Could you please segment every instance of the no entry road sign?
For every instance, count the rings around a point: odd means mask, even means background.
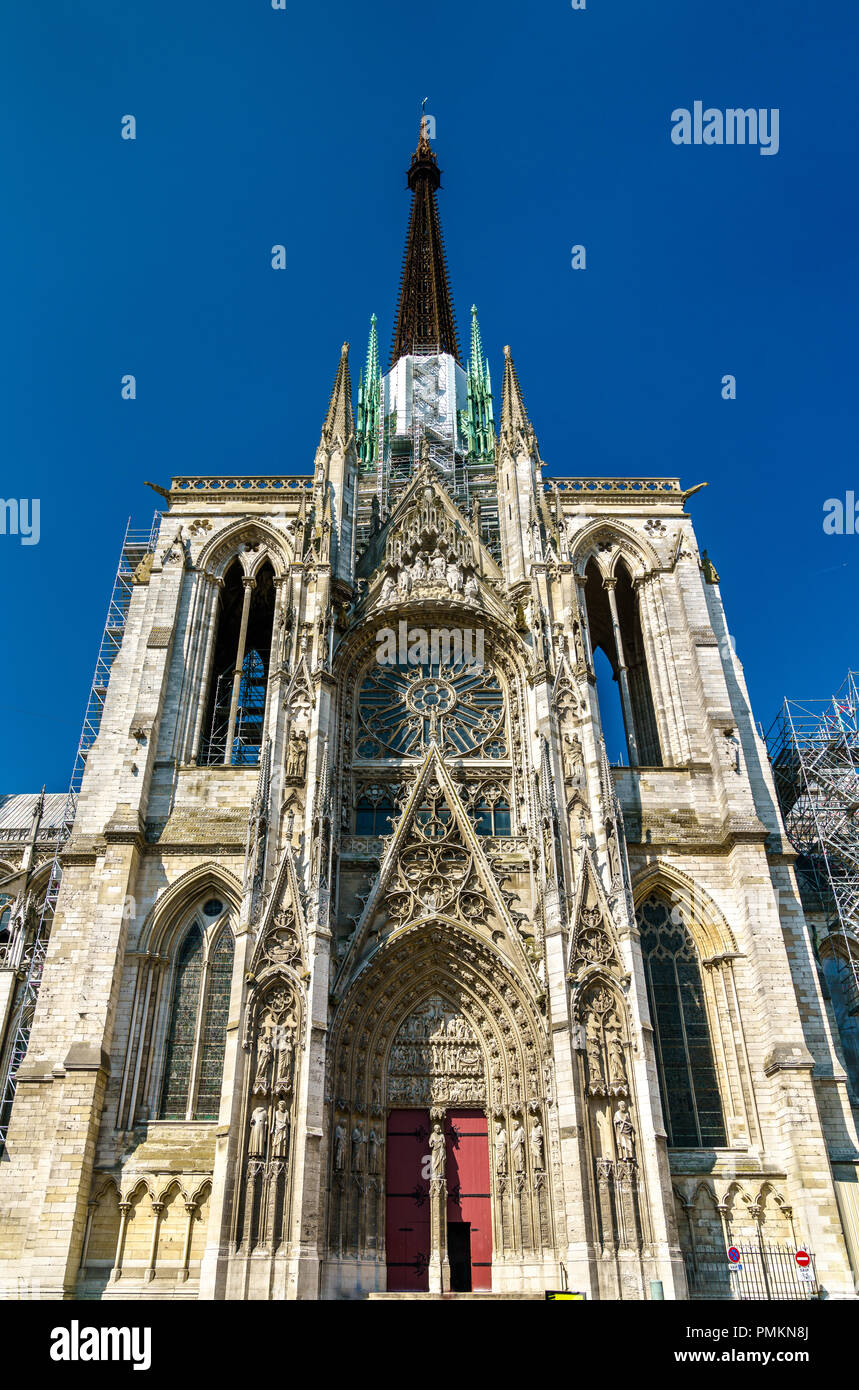
[[[796,1252],[795,1258],[796,1264],[802,1269],[807,1268],[810,1263],[810,1257],[807,1251],[801,1249]]]

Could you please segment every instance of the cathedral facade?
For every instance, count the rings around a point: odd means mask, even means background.
[[[28,1049],[19,1069],[0,1181],[0,1284],[6,1296],[123,1299],[328,1299],[471,1292],[514,1297],[567,1288],[609,1300],[732,1295],[726,1248],[809,1250],[817,1288],[834,1297],[854,1294],[845,1210],[856,1181],[857,1133],[837,1037],[818,977],[766,756],[729,636],[714,568],[698,546],[678,479],[547,477],[509,348],[497,411],[475,311],[465,367],[451,305],[436,199],[440,170],[423,133],[408,171],[412,205],[391,362],[381,370],[375,319],[355,401],[344,345],[312,470],[301,477],[173,477],[156,545],[141,561],[96,740],[88,755]],[[626,757],[608,761],[595,662],[611,668],[625,732]]]

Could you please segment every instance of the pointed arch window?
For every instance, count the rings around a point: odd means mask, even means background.
[[[252,579],[244,573],[237,559],[227,571],[220,597],[208,695],[203,719],[201,761],[207,764],[258,764],[261,753],[275,610],[275,579],[272,564],[266,560]]]
[[[662,757],[643,634],[639,596],[632,582],[630,573],[623,561],[618,562],[613,576],[605,577],[593,557],[588,563],[585,573],[586,604],[591,643],[595,659],[599,650],[605,654],[618,690],[630,766],[662,766]]]
[[[176,961],[168,1020],[164,1068],[158,1118],[176,1120],[217,1120],[220,1101],[226,1032],[233,967],[234,941],[229,925],[222,917],[219,923],[204,929],[196,918],[184,937]]]
[[[662,1107],[670,1147],[718,1147],[726,1145],[726,1133],[707,1016],[698,951],[679,909],[654,893],[639,906],[636,916],[640,934],[654,1034]]]

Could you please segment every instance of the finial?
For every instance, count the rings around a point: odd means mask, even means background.
[[[508,359],[511,357],[511,350],[509,345],[505,345],[503,350],[505,358]]]
[[[341,357],[347,357],[349,350],[349,342],[344,342],[341,349]]]

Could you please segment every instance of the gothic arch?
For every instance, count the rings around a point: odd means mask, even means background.
[[[552,1245],[549,1174],[559,1181],[556,1150],[550,1125],[551,1079],[544,1026],[522,981],[493,948],[460,926],[434,919],[406,929],[388,942],[345,992],[334,1017],[326,1083],[329,1188],[328,1247],[331,1259],[350,1252],[379,1261],[384,1251],[384,1165],[378,1157],[378,1142],[392,1110],[428,1110],[435,1124],[451,1109],[483,1110],[495,1125],[494,1152],[505,1155],[491,1164],[493,1250],[514,1257]],[[548,1152],[545,1167],[520,1158],[514,1182],[507,1164],[507,1138],[527,1124],[544,1127]]]
[[[632,878],[633,899],[636,910],[647,897],[654,894],[679,907],[684,923],[689,931],[704,965],[714,960],[736,957],[739,953],[735,937],[724,916],[708,893],[692,878],[672,865],[658,859],[644,868]]]
[[[158,896],[141,926],[137,948],[139,952],[166,953],[172,949],[177,934],[185,924],[188,915],[207,891],[222,895],[235,913],[241,908],[242,891],[240,882],[231,872],[212,860],[186,871]]]
[[[617,521],[608,521],[600,519],[589,523],[574,538],[570,548],[570,555],[576,575],[583,581],[588,562],[593,558],[604,577],[614,577],[620,558],[625,558],[633,581],[661,568],[659,557],[650,542],[638,532]],[[600,557],[599,544],[607,542],[618,548],[607,562]]]
[[[399,932],[351,983],[338,1007],[332,1027],[328,1093],[335,1107],[383,1114],[386,1107],[386,1066],[394,1034],[408,1013],[434,992],[460,1007],[475,1022],[487,1068],[486,1106],[538,1104],[545,1096],[547,1055],[544,1029],[526,989],[498,952],[462,927],[439,918]]]
[[[294,557],[294,547],[288,536],[263,519],[239,520],[220,531],[203,547],[197,561],[197,569],[211,579],[222,580],[233,559],[238,558],[244,574],[253,577],[267,559],[271,564],[277,579],[285,576]],[[260,547],[259,551],[244,549],[248,546]]]

